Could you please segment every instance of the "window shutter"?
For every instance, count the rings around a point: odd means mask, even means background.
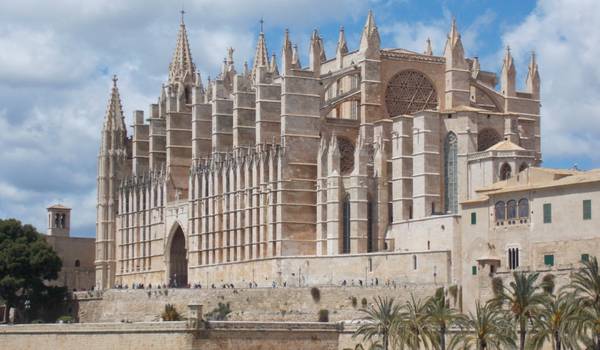
[[[554,255],[544,255],[544,265],[550,266],[554,266]]]
[[[543,222],[546,223],[551,223],[552,221],[551,204],[549,203],[545,203],[543,206]]]
[[[472,212],[471,215],[471,225],[476,225],[476,212]]]
[[[592,215],[591,210],[591,200],[583,200],[583,220],[590,220]]]
[[[472,266],[472,275],[477,275],[477,266]]]

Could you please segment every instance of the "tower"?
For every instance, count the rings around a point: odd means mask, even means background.
[[[52,236],[56,236],[69,237],[70,233],[70,215],[71,209],[59,204],[51,206],[47,208],[48,216],[48,224],[47,235]]]
[[[464,56],[464,50],[459,32],[457,28],[455,19],[453,19],[451,29],[447,39],[444,51],[444,56],[446,59],[446,71],[445,75],[446,79],[445,96],[445,109],[451,109],[458,106],[465,105],[469,105],[470,86],[469,88],[470,74],[469,68]]]
[[[116,218],[119,206],[119,202],[117,193],[119,183],[126,171],[127,151],[127,135],[119,92],[117,86],[117,77],[113,76],[113,84],[101,134],[101,146],[98,157],[97,196],[96,250],[96,287],[101,289],[108,288],[114,284],[115,268],[116,264],[115,255]]]

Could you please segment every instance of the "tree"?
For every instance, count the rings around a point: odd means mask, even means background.
[[[22,225],[20,221],[14,219],[0,220],[0,298],[4,300],[8,309],[14,307],[18,309],[23,307],[28,299],[32,309],[41,306],[44,299],[57,297],[57,290],[65,290],[46,286],[44,282],[56,279],[62,266],[62,261],[32,225]]]
[[[363,341],[372,342],[376,341],[380,339],[382,343],[381,346],[383,350],[389,350],[390,338],[392,332],[393,326],[397,320],[401,308],[395,303],[393,298],[384,298],[378,297],[374,299],[374,303],[368,307],[360,310],[366,315],[359,320],[364,321],[355,332],[354,337],[362,335]]]
[[[563,293],[558,296],[554,295],[549,296],[538,314],[533,320],[533,325],[530,332],[530,337],[528,341],[528,348],[535,349],[541,349],[545,342],[551,342],[553,350],[560,350],[565,347],[570,348],[577,348],[577,338],[573,335],[577,333],[576,326],[579,312],[579,308],[571,293]]]
[[[596,350],[600,350],[600,271],[596,257],[591,257],[588,261],[583,261],[583,266],[572,275],[570,287],[573,291],[578,301],[580,313],[577,318],[578,332],[579,330],[583,342],[591,348]]]
[[[541,306],[545,304],[547,296],[536,282],[539,276],[538,273],[527,274],[522,272],[513,272],[513,278],[508,287],[504,287],[502,291],[494,301],[499,305],[508,304],[509,309],[519,329],[519,349],[524,350],[527,336],[527,324],[534,314],[538,313]]]
[[[467,317],[460,318],[456,321],[461,330],[451,339],[449,347],[451,349],[458,348],[468,350],[474,348],[478,350],[513,348],[516,346],[514,339],[514,329],[509,319],[500,307],[498,303],[489,302],[482,305],[478,300],[475,306],[475,315],[471,311]]]
[[[435,293],[434,296],[430,297],[426,303],[426,311],[429,321],[438,333],[439,336],[437,342],[441,350],[446,350],[446,334],[448,329],[456,322],[460,315],[457,311],[449,306],[449,301],[446,297],[444,288],[438,288]]]
[[[427,310],[427,304],[416,298],[411,293],[411,297],[405,304],[394,325],[395,344],[399,345],[400,348],[419,349],[423,347],[427,349],[432,345],[438,345],[437,331],[436,333],[431,326],[431,320]]]

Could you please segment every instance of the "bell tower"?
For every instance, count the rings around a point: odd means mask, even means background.
[[[48,216],[48,223],[47,234],[50,236],[70,237],[70,215],[71,209],[59,204],[51,206],[47,208]]]

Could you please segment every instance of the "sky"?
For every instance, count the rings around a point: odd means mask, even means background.
[[[600,168],[600,126],[600,25],[600,1],[594,0],[426,0],[218,0],[161,1],[157,0],[94,0],[14,1],[2,0],[0,4],[0,218],[14,217],[46,231],[46,206],[59,202],[72,207],[72,236],[95,236],[96,170],[101,127],[109,97],[112,75],[116,73],[128,126],[134,110],[148,111],[149,104],[156,102],[162,82],[166,81],[168,66],[175,46],[182,5],[185,10],[185,19],[193,58],[204,79],[217,74],[228,47],[235,47],[234,59],[239,72],[245,60],[251,65],[260,21],[263,17],[269,53],[280,55],[284,29],[289,28],[293,43],[298,45],[303,66],[307,65],[310,33],[317,27],[323,37],[328,57],[334,56],[339,27],[344,26],[350,51],[356,49],[368,10],[372,8],[384,48],[399,47],[416,51],[424,51],[426,39],[431,38],[434,54],[441,55],[452,18],[456,18],[467,56],[480,58],[482,69],[499,73],[506,45],[510,45],[516,64],[519,88],[523,88],[531,50],[537,52],[542,88],[542,149],[544,166],[569,168],[576,164],[583,169]]]

